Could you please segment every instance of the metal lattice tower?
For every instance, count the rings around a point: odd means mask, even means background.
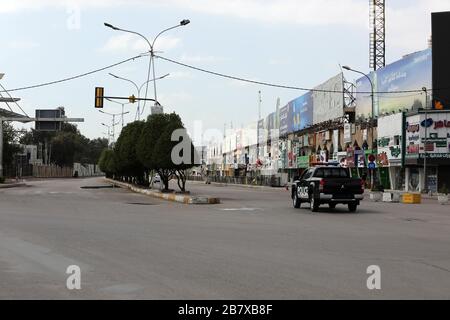
[[[370,34],[370,47],[369,51],[370,55],[370,68],[376,70],[385,66],[385,4],[385,0],[369,0],[370,4],[369,6],[370,16],[370,30],[372,30]]]

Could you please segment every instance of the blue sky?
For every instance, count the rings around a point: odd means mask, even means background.
[[[0,72],[6,74],[2,81],[3,87],[14,88],[59,79],[117,62],[145,51],[147,46],[140,39],[104,27],[103,22],[109,22],[120,27],[138,31],[152,39],[160,30],[173,25],[186,18],[192,20],[190,25],[167,32],[155,46],[164,56],[203,68],[257,80],[297,86],[312,87],[323,82],[340,71],[339,64],[347,64],[368,72],[368,0],[288,0],[282,1],[182,0],[83,0],[63,1],[41,0],[0,0],[0,24],[2,47],[0,51]],[[225,123],[239,127],[257,119],[258,110],[258,90],[262,91],[262,114],[266,115],[275,109],[276,101],[279,96],[283,105],[304,93],[299,91],[277,89],[241,83],[208,75],[158,60],[156,64],[156,76],[170,73],[169,77],[158,82],[158,99],[164,106],[166,112],[174,111],[180,114],[187,127],[192,130],[194,121],[202,121],[204,129],[215,128],[222,130]],[[145,81],[148,61],[145,57],[133,62],[81,79],[53,86],[14,93],[27,113],[33,114],[35,108],[52,108],[64,106],[69,117],[85,117],[85,123],[79,125],[80,131],[89,137],[103,136],[104,128],[99,123],[111,121],[109,117],[101,114],[93,107],[94,86],[104,86],[106,95],[129,95],[135,92],[130,85],[109,76],[108,71],[141,83]],[[405,54],[426,48],[430,32],[430,12],[450,10],[450,0],[387,1],[387,63],[395,61]],[[109,102],[103,110],[111,112],[120,112],[120,106]],[[126,121],[133,121],[136,105],[127,105],[132,114],[126,116]],[[352,81],[356,76],[347,73],[346,77]]]

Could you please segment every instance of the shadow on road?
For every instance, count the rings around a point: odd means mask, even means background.
[[[315,214],[322,213],[333,214],[348,215],[369,214],[385,214],[384,212],[371,210],[371,209],[358,208],[356,212],[349,212],[347,208],[343,206],[344,207],[338,207],[334,209],[331,209],[325,206],[324,207],[320,207],[318,211],[316,212],[311,212],[310,208],[304,207],[300,208],[300,213],[306,213]]]

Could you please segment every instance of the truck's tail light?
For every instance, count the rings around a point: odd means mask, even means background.
[[[361,189],[362,190],[364,191],[365,187],[365,183],[364,180],[361,179],[360,181]]]
[[[324,190],[325,182],[324,178],[323,180],[322,178],[319,183],[319,190],[322,191]]]

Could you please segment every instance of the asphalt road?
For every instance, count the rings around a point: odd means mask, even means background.
[[[197,206],[166,202],[120,189],[81,189],[81,187],[105,185],[101,178],[39,181],[29,182],[29,187],[0,190],[0,299],[312,299],[450,299],[450,206],[440,206],[430,199],[421,205],[412,205],[363,202],[357,213],[348,213],[345,207],[329,210],[325,208],[312,215],[308,208],[292,209],[289,192],[279,189],[251,189],[190,184],[192,192],[222,197],[222,204]],[[81,290],[67,290],[66,285],[66,267],[77,264],[81,269]],[[378,265],[381,270],[381,290],[368,290],[366,283],[369,276],[366,272],[369,265]]]

